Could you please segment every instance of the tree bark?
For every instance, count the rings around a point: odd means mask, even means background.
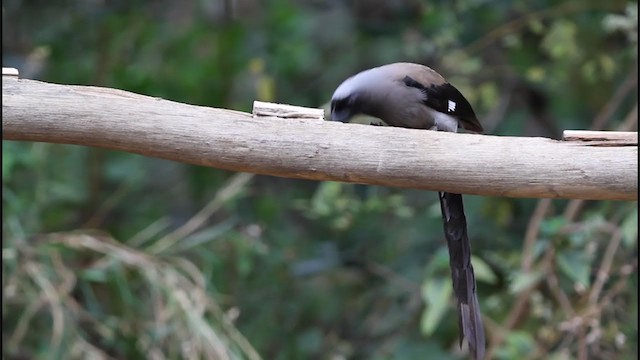
[[[171,160],[235,171],[322,181],[328,180],[491,196],[542,198],[564,198],[606,200],[638,200],[638,166],[637,135],[635,145],[626,143],[607,146],[581,141],[560,141],[544,138],[515,137],[452,133],[338,123],[300,117],[254,117],[249,113],[184,104],[114,89],[83,86],[58,85],[3,75],[2,106],[2,140],[33,141],[91,146],[124,151]]]

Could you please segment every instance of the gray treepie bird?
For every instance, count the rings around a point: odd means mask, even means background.
[[[340,84],[333,94],[331,102],[331,118],[335,121],[346,122],[356,115],[363,114],[378,118],[390,126],[441,131],[457,132],[459,125],[469,131],[481,133],[483,129],[469,103],[459,91],[434,70],[426,66],[412,63],[394,63],[363,71],[349,78]],[[461,194],[439,192],[445,237],[448,245],[454,293],[457,299],[458,321],[460,333],[460,345],[465,337],[471,353],[475,359],[483,359],[485,350],[485,338],[480,309],[477,297],[475,278],[471,260],[471,252]]]

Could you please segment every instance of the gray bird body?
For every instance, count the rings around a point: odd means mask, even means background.
[[[363,71],[345,80],[334,92],[331,103],[331,114],[332,120],[345,122],[355,115],[364,114],[379,118],[390,126],[456,132],[459,126],[474,132],[482,132],[482,128],[471,106],[461,93],[436,72],[430,68],[422,65],[409,63],[395,63]],[[471,352],[475,359],[483,359],[485,350],[485,336],[477,296],[475,278],[471,262],[471,252],[463,206],[462,196],[458,194],[440,192],[439,196],[442,212],[444,231],[449,251],[454,293],[458,302],[459,327],[461,334],[460,341],[466,337]]]
[[[410,63],[394,63],[363,71],[345,80],[335,91],[332,98],[332,120],[343,121],[358,113],[370,115],[381,119],[391,126],[456,132],[459,125],[470,131],[482,132],[482,128],[470,105],[463,95],[436,72],[430,68],[422,65]]]

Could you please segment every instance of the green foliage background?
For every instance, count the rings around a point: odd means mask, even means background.
[[[331,359],[464,359],[458,343],[447,256],[436,195],[428,192],[326,182],[322,183],[230,173],[123,153],[71,146],[3,141],[2,163],[3,247],[3,359],[136,358]],[[396,61],[413,61],[434,67],[467,96],[490,134],[558,137],[563,129],[601,129],[637,131],[637,2],[620,1],[501,1],[468,0],[425,2],[415,0],[327,1],[305,0],[69,1],[3,0],[3,66],[19,67],[22,77],[58,83],[106,86],[193,104],[249,111],[254,99],[307,106],[323,106],[341,80],[365,68]],[[638,352],[637,203],[465,197],[481,304],[489,338],[489,359],[632,359]]]

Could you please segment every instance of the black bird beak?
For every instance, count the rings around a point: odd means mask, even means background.
[[[345,110],[337,111],[334,109],[332,109],[331,114],[331,120],[333,121],[337,121],[342,122],[344,123],[349,121],[352,116],[352,115],[349,111]]]
[[[331,115],[331,120],[333,121],[346,122],[350,119],[343,113],[332,112]]]

